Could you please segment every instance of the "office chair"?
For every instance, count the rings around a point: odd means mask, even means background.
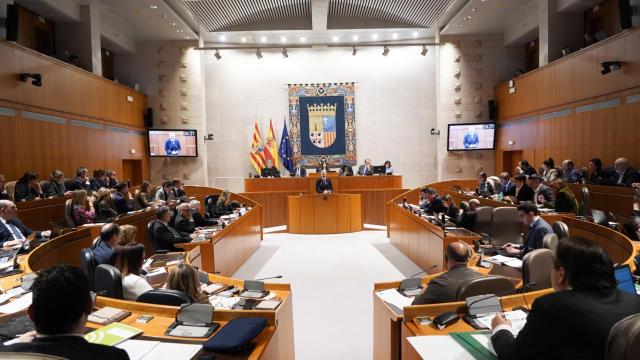
[[[94,280],[95,292],[99,295],[119,299],[123,299],[122,276],[118,269],[111,265],[101,264],[95,269]]]
[[[590,196],[589,191],[587,187],[582,187],[581,189],[581,193],[582,199],[580,204],[579,205],[579,215],[584,216],[588,216],[586,215],[590,213]]]
[[[553,232],[557,235],[559,241],[561,241],[570,237],[570,233],[569,228],[566,223],[565,223],[561,221],[556,221],[552,226],[552,227]]]
[[[15,201],[15,196],[14,198],[15,192],[15,187],[16,181],[10,181],[5,184],[5,190],[7,194],[7,195],[11,201]]]
[[[491,226],[493,214],[493,208],[488,206],[484,206],[476,209],[476,217],[475,222],[471,230],[477,234],[491,234]]]
[[[152,254],[164,254],[170,252],[167,250],[159,250],[158,248],[158,244],[154,236],[153,237],[153,232],[156,220],[153,220],[147,224],[147,239],[149,244],[151,248]]]
[[[523,225],[516,207],[499,207],[493,209],[493,214],[491,224],[491,231],[490,233],[493,245],[501,246],[507,243],[512,243],[517,244],[522,243],[522,238],[521,233]]]
[[[80,252],[80,267],[82,271],[87,277],[89,280],[90,286],[93,291],[94,288],[94,281],[96,264],[95,261],[95,257],[91,249],[87,248],[83,248]]]
[[[136,300],[138,302],[162,305],[175,306],[179,306],[183,304],[189,304],[194,302],[192,298],[185,293],[181,291],[177,290],[163,289],[155,289],[146,292],[140,295]]]
[[[74,186],[74,179],[66,178],[63,181],[63,183],[66,189],[69,190],[73,188]]]
[[[549,249],[536,249],[524,256],[522,269],[523,279],[523,284],[535,283],[535,285],[531,285],[526,288],[525,291],[532,291],[546,289],[551,287],[550,276],[554,261],[553,251]]]
[[[616,323],[612,328],[608,337],[606,349],[606,360],[628,360],[637,359],[640,352],[640,314],[634,314],[623,319]]]
[[[549,233],[544,236],[543,241],[543,247],[550,250],[551,250],[554,254],[556,250],[559,242],[558,237],[555,233]]]
[[[68,226],[75,229],[76,225],[73,216],[73,212],[72,199],[67,199],[65,202],[65,218]]]
[[[501,276],[484,276],[478,278],[467,280],[460,285],[457,292],[457,301],[462,301],[469,297],[489,294],[510,295],[510,291],[515,292],[515,287],[512,281],[508,278]]]
[[[91,249],[95,249],[97,247],[101,240],[100,236],[99,236],[95,238],[94,238],[92,242]]]

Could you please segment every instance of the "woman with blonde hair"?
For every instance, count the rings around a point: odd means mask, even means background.
[[[170,270],[166,282],[166,288],[169,289],[182,291],[186,294],[195,302],[204,303],[208,303],[208,296],[201,291],[199,278],[197,270],[190,265],[182,263]]]
[[[72,210],[71,208],[73,220],[76,226],[79,226],[93,222],[95,215],[95,211],[93,205],[93,201],[90,197],[88,201],[89,210],[86,209],[86,205],[88,197],[87,191],[83,189],[73,191],[72,200],[71,199]]]
[[[119,241],[117,245],[124,246],[130,243],[135,243],[137,230],[137,227],[130,225],[126,224],[128,225],[120,225],[121,237]]]
[[[219,217],[224,215],[228,215],[233,213],[234,209],[240,206],[236,201],[232,201],[231,194],[229,190],[224,190],[220,195],[216,204],[216,212],[215,217]]]
[[[100,188],[97,192],[97,197],[95,203],[96,216],[95,217],[96,221],[100,221],[107,222],[118,216],[115,206],[111,197],[111,190],[106,188]]]

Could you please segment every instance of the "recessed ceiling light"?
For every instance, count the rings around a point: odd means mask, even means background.
[[[156,5],[149,5],[149,8],[154,9],[158,9],[158,6]]]
[[[287,37],[285,36],[281,36],[280,40],[282,41],[280,42],[284,42],[283,43],[287,41]]]
[[[476,8],[472,8],[471,10],[472,12],[476,12],[479,10]]]
[[[419,33],[416,31],[415,30],[412,34],[413,37],[416,38],[418,37]]]
[[[224,35],[220,35],[219,38],[220,41],[222,42],[226,41],[226,36]]]
[[[372,37],[373,40],[377,40],[378,39],[378,35],[377,34],[373,34]]]
[[[185,39],[191,39],[191,36],[184,36]]]
[[[339,40],[339,36],[333,36],[332,39],[335,43],[336,42]]]
[[[170,25],[172,26],[176,26],[176,23],[175,22],[171,22]]]
[[[267,37],[266,36],[262,36],[261,38],[261,42],[263,42],[263,43],[267,41]]]
[[[307,38],[306,40],[306,37],[303,36],[299,38],[300,42],[306,42]]]
[[[392,35],[392,39],[398,39],[398,34],[397,33],[393,33]]]
[[[470,16],[466,16],[465,18],[466,20],[470,20],[473,18]]]
[[[353,35],[352,38],[353,41],[358,41],[359,38],[358,35]]]

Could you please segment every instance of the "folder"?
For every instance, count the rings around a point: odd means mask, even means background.
[[[490,350],[484,345],[479,342],[475,337],[480,336],[485,336],[490,335],[490,333],[484,332],[456,332],[448,334],[459,344],[471,355],[477,360],[497,360],[497,356]]]

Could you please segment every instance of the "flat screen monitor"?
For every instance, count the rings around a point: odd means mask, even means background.
[[[625,265],[620,265],[615,267],[614,271],[618,289],[632,294],[637,295],[635,284],[633,280],[632,274],[630,268],[628,264],[623,264]]]
[[[173,129],[168,129],[156,130],[150,129],[148,131],[149,153],[150,157],[197,157],[197,130]]]
[[[495,148],[495,131],[496,127],[495,123],[469,123],[465,124],[448,124],[448,132],[447,151],[491,150]]]

